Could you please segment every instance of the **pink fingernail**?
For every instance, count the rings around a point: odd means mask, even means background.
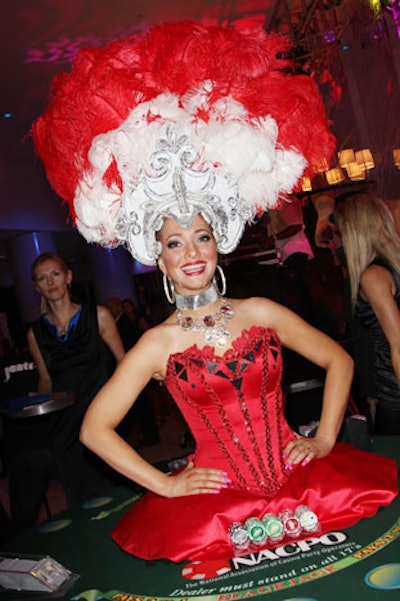
[[[220,489],[214,489],[210,492],[212,492],[212,494],[218,494],[220,493]]]
[[[287,464],[287,462],[285,465],[285,469],[289,471],[292,471],[294,468],[295,467],[291,464]]]
[[[308,459],[304,459],[301,464],[302,468],[303,467],[309,463],[309,460]]]

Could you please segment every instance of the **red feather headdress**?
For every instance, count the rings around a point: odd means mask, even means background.
[[[71,72],[58,75],[53,81],[51,99],[45,112],[33,125],[32,132],[37,151],[44,163],[49,180],[55,191],[69,203],[72,216],[79,230],[88,240],[107,245],[126,244],[134,256],[144,263],[153,264],[159,251],[153,233],[162,226],[162,217],[170,216],[188,224],[198,211],[213,225],[220,252],[230,252],[238,244],[245,223],[256,214],[274,206],[296,186],[304,173],[311,174],[334,152],[335,144],[317,86],[310,76],[294,74],[286,57],[291,44],[287,37],[258,30],[246,31],[201,25],[191,21],[159,25],[145,35],[114,42],[104,48],[83,50],[75,58]]]

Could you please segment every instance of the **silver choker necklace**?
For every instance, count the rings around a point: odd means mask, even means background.
[[[205,340],[208,344],[213,344],[220,348],[225,346],[227,341],[230,337],[230,333],[226,327],[227,321],[233,318],[235,313],[230,303],[222,297],[220,297],[221,304],[218,310],[214,313],[208,313],[200,317],[195,317],[188,315],[183,315],[180,310],[185,310],[196,309],[213,303],[219,296],[214,286],[212,284],[209,289],[199,295],[183,296],[176,294],[177,314],[177,321],[182,330],[196,332],[202,334]]]
[[[177,309],[182,310],[195,310],[204,306],[214,303],[218,297],[218,293],[213,283],[211,283],[210,287],[204,291],[199,294],[191,295],[181,295],[175,292],[176,300],[176,305]]]

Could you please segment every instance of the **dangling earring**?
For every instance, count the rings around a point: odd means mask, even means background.
[[[219,289],[215,274],[212,281],[220,296],[224,296],[226,292],[226,279],[225,275],[221,266],[217,264],[216,268],[218,271],[221,280],[222,288],[221,290]]]
[[[170,304],[175,304],[176,299],[174,286],[172,280],[165,274],[163,274],[163,283],[165,295],[167,299]]]

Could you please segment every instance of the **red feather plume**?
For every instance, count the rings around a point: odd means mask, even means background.
[[[85,49],[76,56],[70,73],[61,73],[52,82],[50,102],[45,112],[32,126],[32,133],[37,152],[44,163],[49,181],[56,192],[69,203],[73,215],[73,198],[81,173],[90,168],[88,153],[94,136],[119,127],[135,106],[166,92],[182,95],[208,79],[214,83],[213,100],[230,94],[246,108],[251,117],[271,115],[277,122],[279,129],[278,143],[287,148],[294,147],[303,154],[308,163],[308,171],[312,173],[324,158],[329,159],[335,148],[335,139],[330,131],[323,104],[316,84],[310,76],[288,73],[289,60],[277,56],[285,56],[291,45],[287,38],[275,33],[268,34],[261,30],[243,31],[213,26],[203,26],[190,20],[177,23],[167,23],[157,27],[144,36],[133,36],[121,41],[116,41],[101,49]],[[116,167],[111,166],[107,173],[108,184],[112,181],[120,184]]]

